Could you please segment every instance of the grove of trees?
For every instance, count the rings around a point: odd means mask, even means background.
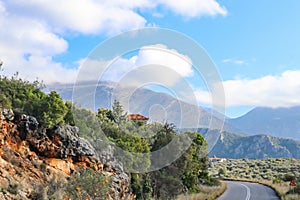
[[[49,128],[56,124],[65,123],[64,117],[68,112],[68,108],[65,103],[58,94],[54,91],[46,95],[41,89],[43,88],[43,84],[38,81],[31,82],[25,81],[18,77],[18,74],[16,74],[10,78],[6,77],[0,77],[0,108],[12,108],[15,114],[25,114],[35,116],[39,122],[41,126],[45,128]]]

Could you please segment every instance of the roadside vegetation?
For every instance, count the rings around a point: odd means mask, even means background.
[[[220,182],[220,184],[218,185],[213,186],[199,185],[199,186],[201,189],[201,193],[193,194],[179,195],[177,198],[177,200],[214,200],[220,196],[224,193],[227,187],[225,182]]]
[[[210,176],[220,179],[237,180],[242,180],[255,182],[267,185],[273,188],[282,199],[300,199],[300,160],[295,159],[291,158],[271,158],[262,160],[240,159],[229,159],[223,162],[210,162],[209,166]],[[293,179],[298,186],[295,187],[288,186]]]

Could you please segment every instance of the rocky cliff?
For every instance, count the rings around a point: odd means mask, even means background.
[[[215,156],[221,157],[238,159],[241,158],[259,159],[272,158],[293,158],[300,159],[300,141],[293,140],[291,139],[279,138],[267,135],[252,135],[248,136],[235,134],[227,132],[221,132],[217,130],[199,129],[198,131],[205,136],[208,134],[216,135],[220,135],[220,136],[213,147],[209,153],[210,156],[217,155]]]
[[[83,168],[89,168],[108,177],[112,180],[109,191],[106,195],[105,199],[134,199],[134,195],[130,193],[130,177],[122,170],[122,164],[114,160],[113,151],[113,146],[109,145],[99,154],[89,142],[83,138],[79,137],[79,128],[72,126],[56,126],[50,129],[40,131],[38,122],[34,117],[23,115],[15,116],[11,110],[4,109],[0,113],[0,199],[38,199],[33,195],[39,192],[36,190],[41,187],[47,187],[55,179],[61,179],[62,182],[67,182],[70,176],[75,173],[79,173]]]

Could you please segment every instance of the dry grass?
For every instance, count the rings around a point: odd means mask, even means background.
[[[276,184],[271,181],[265,180],[261,180],[257,181],[254,181],[264,185],[268,186],[275,190],[275,191],[280,198],[281,196],[281,200],[290,189],[289,183],[287,182],[278,183]]]
[[[177,200],[213,200],[220,196],[221,195],[225,192],[226,188],[227,187],[225,182],[221,182],[221,185],[219,186],[203,186],[205,185],[200,186],[200,187],[203,192],[197,194],[183,195],[178,196]]]
[[[300,199],[300,195],[296,194],[290,194],[288,195],[287,195],[283,198],[281,199],[286,200],[299,200]]]
[[[279,184],[275,184],[270,181],[258,181],[258,183],[260,183],[270,187],[274,189],[279,197],[283,200],[298,200],[300,199],[300,195],[296,194],[287,194],[287,192],[291,190],[291,187],[289,186],[289,182],[284,182]]]

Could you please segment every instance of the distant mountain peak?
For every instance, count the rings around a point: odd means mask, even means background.
[[[241,130],[242,133],[251,134],[251,135],[256,134],[266,134],[274,136],[283,138],[287,138],[300,139],[300,106],[295,106],[288,108],[273,108],[259,107],[255,108],[243,116],[235,119],[228,119],[227,122],[233,126],[234,126]]]

